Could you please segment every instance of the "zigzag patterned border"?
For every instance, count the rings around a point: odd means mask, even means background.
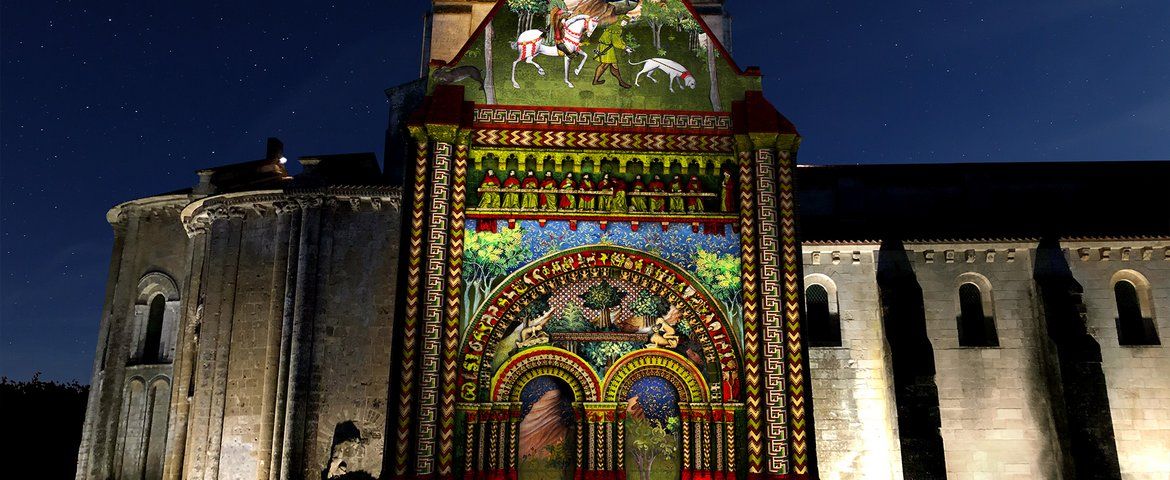
[[[418,453],[416,470],[418,475],[432,475],[435,471],[435,449],[439,380],[440,355],[444,321],[444,287],[447,258],[452,145],[445,142],[434,142],[433,173],[431,177],[430,218],[428,237],[424,314],[420,384],[417,449]]]
[[[403,359],[396,435],[398,440],[395,449],[395,475],[400,477],[405,475],[409,467],[410,435],[414,418],[413,409],[414,382],[416,363],[417,326],[420,310],[421,267],[423,244],[422,233],[426,194],[427,141],[416,142],[416,158],[410,224],[410,238],[407,271],[406,309],[402,339]]]
[[[578,131],[480,129],[474,132],[473,141],[475,145],[499,147],[571,148],[582,149],[606,149],[719,153],[731,153],[734,149],[734,137],[723,135],[704,135]]]
[[[660,130],[664,133],[731,133],[732,121],[729,113],[718,112],[627,111],[603,109],[558,109],[546,107],[505,106],[501,105],[489,106],[480,105],[474,109],[475,128],[500,128],[551,129],[571,127],[609,131],[616,128],[624,128],[643,131]]]
[[[445,477],[453,473],[454,460],[455,400],[457,383],[456,372],[456,355],[459,348],[459,331],[464,250],[463,246],[465,217],[466,183],[468,164],[468,146],[461,140],[456,146],[451,203],[450,246],[446,312],[447,316],[443,334],[441,408],[440,415],[439,458],[438,475]]]
[[[777,215],[777,194],[775,154],[769,147],[756,150],[757,191],[759,224],[761,303],[760,309],[762,313],[761,334],[767,341],[763,343],[763,374],[765,378],[764,401],[764,412],[766,428],[767,473],[772,474],[788,473],[788,458],[786,446],[787,430],[785,419],[785,390],[783,341],[776,341],[784,338],[781,291],[781,264]]]
[[[801,333],[800,312],[801,298],[799,245],[796,237],[793,162],[791,155],[786,152],[780,154],[780,193],[781,239],[783,251],[784,281],[784,312],[787,346],[788,395],[790,419],[793,472],[800,475],[808,475],[808,458],[804,404],[803,354],[801,344]]]
[[[758,303],[758,288],[755,223],[754,180],[750,153],[745,151],[739,154],[740,167],[741,235],[741,251],[742,259],[741,274],[743,297],[745,397],[747,428],[747,471],[749,475],[759,475],[762,471],[763,458],[761,378],[760,353],[760,333]]]

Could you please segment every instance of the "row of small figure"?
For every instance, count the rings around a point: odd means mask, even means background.
[[[556,211],[560,210],[581,211],[594,211],[614,213],[643,212],[697,213],[705,211],[701,197],[716,197],[713,193],[705,193],[697,176],[691,176],[689,182],[683,183],[681,176],[675,175],[670,184],[664,183],[659,175],[654,175],[650,182],[644,182],[641,175],[637,175],[628,190],[626,182],[607,173],[603,174],[600,180],[595,182],[588,173],[582,174],[579,183],[570,172],[559,182],[553,177],[552,172],[545,172],[544,179],[538,179],[532,170],[523,180],[516,177],[516,172],[512,170],[502,182],[492,170],[488,170],[479,188],[481,194],[479,208],[488,209]]]

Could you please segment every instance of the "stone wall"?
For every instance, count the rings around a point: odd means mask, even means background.
[[[1077,473],[1067,453],[1070,433],[1063,426],[1066,408],[1082,408],[1061,400],[1060,371],[1034,278],[1035,243],[916,243],[905,248],[922,294],[927,330],[934,357],[946,470],[949,478],[1071,478]],[[825,285],[841,321],[842,346],[809,348],[818,467],[823,478],[902,478],[889,343],[885,340],[874,262],[875,245],[804,245],[805,285]],[[1170,326],[1170,241],[1064,242],[1073,277],[1084,287],[1083,299],[1089,331],[1099,344],[1122,479],[1166,478],[1170,470],[1170,351],[1162,337],[1159,345],[1119,346],[1114,285],[1120,278],[1145,286],[1143,314],[1153,317],[1161,338]],[[987,297],[987,313],[993,317],[999,345],[982,347],[959,345],[959,286],[974,282]]]
[[[185,197],[157,197],[118,206],[108,217],[114,229],[114,245],[107,282],[106,299],[101,315],[91,388],[78,461],[77,478],[116,478],[124,472],[159,473],[165,448],[172,369],[169,363],[143,363],[135,358],[141,353],[144,330],[141,326],[143,288],[157,288],[157,282],[168,283],[168,289],[182,292],[187,280],[189,242],[177,215],[179,205],[185,202]],[[163,333],[162,345],[174,345],[175,328]],[[167,296],[176,295],[180,306],[185,299],[170,290]]]
[[[821,477],[827,480],[863,478],[870,479],[902,479],[902,474],[889,351],[883,330],[876,281],[876,273],[873,253],[878,245],[849,245],[846,250],[839,246],[804,244],[805,288],[814,283],[826,287],[832,304],[835,295],[841,324],[841,347],[809,347],[809,358],[815,414],[816,453]]]
[[[1170,330],[1170,241],[1075,241],[1063,243],[1071,270],[1084,289],[1083,299],[1090,333],[1100,344],[1102,361],[1122,477],[1126,479],[1164,479],[1170,477],[1170,348],[1167,334]],[[1152,302],[1152,315],[1156,324],[1161,345],[1139,346],[1119,345],[1116,320],[1118,316],[1113,283],[1124,278],[1138,282],[1143,278],[1152,289],[1147,299]]]
[[[948,478],[975,478],[981,474],[996,478],[1061,478],[1060,444],[1057,439],[1039,345],[1047,338],[1037,319],[1032,280],[1032,263],[1027,244],[917,244],[908,246],[909,256],[922,289],[929,337],[934,351],[942,431]],[[984,295],[990,295],[990,306],[984,313],[993,317],[999,346],[980,347],[959,345],[959,287],[965,283],[975,283]]]

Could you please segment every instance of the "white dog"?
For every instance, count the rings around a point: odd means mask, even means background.
[[[635,85],[640,86],[638,82],[643,74],[648,78],[656,83],[658,82],[652,75],[656,70],[660,70],[669,76],[668,86],[671,92],[674,92],[673,85],[677,79],[681,89],[685,87],[693,89],[696,88],[696,82],[694,77],[687,69],[677,62],[663,58],[652,58],[639,62],[628,62],[632,65],[637,65],[644,64],[643,69],[635,76]]]

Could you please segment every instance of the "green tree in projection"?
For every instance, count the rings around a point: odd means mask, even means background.
[[[584,307],[595,310],[600,310],[601,314],[594,321],[595,325],[600,329],[609,329],[613,324],[612,308],[619,307],[622,301],[627,295],[627,293],[619,290],[610,284],[608,280],[602,280],[601,282],[589,288],[585,293],[580,295]]]
[[[662,38],[661,34],[662,28],[667,26],[678,28],[684,18],[689,19],[690,15],[685,6],[679,0],[647,0],[642,3],[641,19],[645,20],[650,28],[654,47],[658,55],[666,55],[666,50],[662,43]]]
[[[463,293],[464,317],[465,321],[479,309],[490,293],[506,275],[528,261],[532,255],[531,250],[523,241],[523,228],[504,229],[498,233],[467,231],[465,241],[464,270],[463,274],[466,287]]]
[[[630,306],[631,312],[636,315],[644,318],[646,323],[651,323],[656,319],[665,315],[669,312],[670,306],[666,299],[659,295],[653,293],[646,289],[643,289],[636,294]]]
[[[641,480],[651,480],[654,471],[653,466],[656,461],[670,461],[674,459],[678,449],[677,445],[678,441],[674,432],[678,430],[679,421],[678,417],[669,417],[665,426],[646,418],[634,418],[626,420],[625,427],[627,438],[627,447],[637,466]]]
[[[635,342],[585,342],[582,348],[585,360],[593,366],[600,376],[604,376],[606,371],[613,361],[626,354],[642,348],[643,344]]]
[[[546,14],[549,3],[549,0],[507,0],[507,5],[512,11],[518,15],[517,30],[517,36],[524,31],[532,29],[533,20],[535,16]]]
[[[742,306],[741,265],[740,260],[737,256],[729,254],[723,255],[706,251],[702,249],[697,249],[695,260],[696,269],[695,274],[703,284],[723,305],[729,316],[729,321],[736,325],[742,318]]]
[[[593,331],[594,327],[590,322],[586,320],[585,312],[579,303],[570,301],[563,308],[561,312],[549,321],[544,330],[550,333],[577,333]]]

